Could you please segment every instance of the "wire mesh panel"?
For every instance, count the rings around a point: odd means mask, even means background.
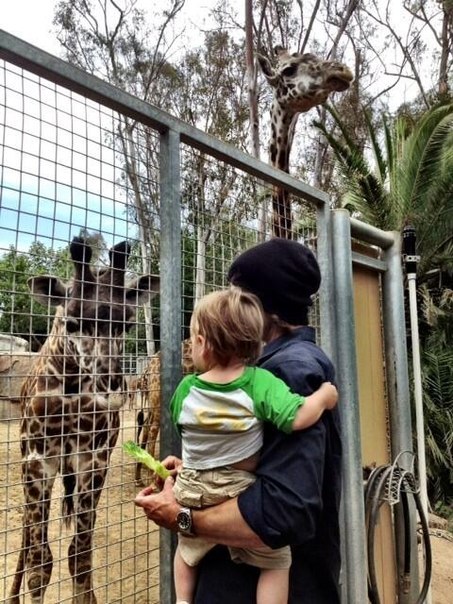
[[[235,151],[209,154],[197,140],[191,145],[186,138],[178,151],[178,165],[181,243],[170,251],[175,266],[181,266],[181,299],[170,300],[148,294],[158,289],[157,280],[141,281],[144,275],[159,275],[162,264],[163,219],[161,215],[162,175],[159,129],[151,119],[121,112],[76,93],[3,61],[0,65],[0,162],[1,176],[0,221],[0,491],[0,602],[6,602],[9,594],[21,594],[22,601],[68,602],[75,593],[90,594],[93,588],[98,602],[160,602],[159,532],[132,503],[138,489],[152,478],[124,454],[122,443],[133,439],[158,457],[161,413],[162,334],[167,325],[161,325],[162,304],[174,304],[181,312],[181,355],[183,372],[192,371],[189,335],[190,315],[197,300],[206,293],[226,286],[229,265],[238,253],[271,235],[273,185],[262,182],[253,170],[242,170]],[[318,251],[316,208],[292,191],[296,238]],[[319,309],[315,304],[311,323],[319,329]],[[72,527],[66,522],[72,511]]]
[[[109,265],[109,248],[125,239],[133,243],[125,281],[156,268],[156,259],[151,258],[151,250],[144,257],[138,243],[137,213],[129,210],[130,199],[136,194],[125,172],[125,146],[120,134],[125,130],[124,120],[107,109],[6,63],[1,63],[1,123],[0,278],[1,330],[0,375],[0,448],[0,601],[5,601],[12,586],[22,546],[24,496],[21,472],[21,439],[32,439],[34,430],[42,430],[44,444],[40,451],[50,475],[46,493],[36,493],[39,476],[28,482],[26,497],[30,508],[35,503],[40,509],[33,518],[44,525],[49,514],[48,539],[53,558],[53,567],[46,593],[47,602],[72,601],[71,559],[76,560],[85,546],[80,542],[70,549],[75,527],[65,526],[61,505],[64,493],[73,492],[75,511],[80,510],[81,487],[73,475],[82,465],[82,458],[71,462],[73,450],[89,450],[91,490],[95,493],[104,477],[97,469],[105,463],[105,457],[97,458],[99,432],[105,431],[106,438],[118,437],[112,451],[105,478],[96,507],[96,518],[92,548],[93,583],[99,602],[158,602],[158,532],[132,504],[137,488],[134,481],[135,465],[122,453],[121,442],[136,438],[138,403],[132,388],[128,395],[127,387],[147,359],[152,345],[142,306],[133,309],[137,315],[136,323],[119,332],[124,353],[121,357],[125,380],[116,384],[107,404],[120,411],[94,409],[91,420],[71,433],[55,388],[47,382],[45,388],[52,390],[42,410],[26,426],[19,421],[21,385],[36,361],[48,363],[53,354],[48,351],[42,356],[43,344],[49,340],[55,313],[51,305],[33,300],[27,282],[31,277],[47,274],[57,275],[65,283],[74,273],[74,263],[69,254],[69,244],[74,237],[87,237],[93,252],[93,265],[102,273]],[[87,401],[68,392],[69,374],[75,371],[69,360],[53,364],[60,368],[63,397],[73,413],[82,418]],[[38,533],[31,574],[43,585],[42,568],[49,574],[45,533],[44,529]],[[142,190],[152,191],[155,186],[149,166],[147,174],[139,174]],[[86,285],[82,290],[82,297],[96,296],[97,292]],[[80,302],[76,311],[82,324],[86,309]],[[147,310],[152,328],[156,308],[151,304]],[[98,328],[88,325],[93,340],[100,337]],[[109,350],[111,374],[117,351]],[[149,230],[154,228],[151,209],[147,217]],[[24,579],[22,588],[25,594],[33,587]],[[101,424],[106,412],[109,417],[107,428]],[[114,324],[108,337],[118,336]],[[136,153],[146,152],[135,143]],[[79,573],[86,573],[87,568],[80,565]],[[102,371],[94,363],[93,372]],[[89,346],[87,334],[83,346]],[[59,473],[52,487],[54,473]],[[89,589],[87,582],[80,589]],[[54,370],[43,369],[47,375]]]

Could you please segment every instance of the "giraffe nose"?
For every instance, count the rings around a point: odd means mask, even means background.
[[[122,389],[122,377],[118,374],[110,374],[106,373],[99,376],[97,380],[97,387],[98,391],[105,392],[116,392]]]
[[[97,375],[116,377],[122,375],[122,369],[120,361],[117,357],[108,357],[103,359],[97,363]]]

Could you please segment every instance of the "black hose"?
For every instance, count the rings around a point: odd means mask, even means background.
[[[368,596],[371,604],[380,604],[380,599],[377,578],[374,552],[375,542],[375,531],[378,521],[381,507],[388,497],[392,487],[391,480],[395,477],[398,481],[397,503],[392,506],[401,505],[403,518],[404,536],[404,551],[403,570],[405,580],[410,581],[411,565],[411,522],[408,498],[410,493],[412,495],[420,518],[425,555],[425,567],[424,580],[421,591],[414,604],[422,604],[426,597],[431,579],[432,567],[432,556],[428,524],[415,483],[413,475],[406,471],[402,471],[396,464],[376,467],[369,477],[365,487],[365,517],[367,537],[368,577]]]
[[[378,469],[377,477],[371,483],[373,490],[369,492],[367,499],[368,499],[369,508],[367,530],[368,538],[371,534],[372,538],[367,540],[368,574],[368,593],[371,604],[380,604],[379,589],[378,591],[374,551],[374,536],[379,514],[379,510],[383,502],[382,493],[386,486],[388,481],[388,477],[392,470],[392,466],[380,466]]]

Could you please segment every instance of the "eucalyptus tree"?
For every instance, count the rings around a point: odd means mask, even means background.
[[[67,280],[70,266],[69,257],[67,248],[56,249],[48,247],[36,240],[29,247],[27,251],[21,251],[12,245],[0,258],[0,331],[29,340],[32,351],[38,350],[47,337],[52,319],[49,309],[32,300],[27,283],[28,278],[42,274],[52,274]]]
[[[428,0],[395,2],[378,0],[366,0],[361,3],[357,24],[362,32],[360,38],[362,47],[380,68],[375,71],[388,83],[375,88],[377,97],[385,88],[389,93],[404,80],[408,84],[412,85],[424,110],[434,105],[439,101],[451,98],[453,55],[453,4],[451,0]],[[370,26],[374,29],[374,35],[363,35],[365,27],[368,33]]]
[[[65,58],[82,69],[103,79],[143,100],[160,105],[175,73],[168,58],[178,37],[173,30],[175,16],[183,9],[185,0],[166,0],[156,5],[152,28],[147,22],[145,11],[137,9],[137,0],[106,0],[100,3],[89,0],[60,0],[56,6],[54,20],[57,37],[62,46]],[[151,272],[152,258],[158,257],[158,186],[157,155],[158,141],[154,132],[142,124],[118,113],[115,121],[117,130],[113,133],[113,145],[123,157],[125,186],[132,214],[136,221],[140,240],[143,272]],[[150,309],[145,307],[147,331],[148,353],[154,353],[154,342]]]
[[[247,94],[243,64],[244,44],[236,42],[220,25],[219,29],[207,32],[201,45],[186,52],[179,65],[180,85],[176,87],[174,99],[178,102],[179,117],[202,130],[243,150],[247,148],[248,134],[247,130],[248,118]],[[214,245],[216,240],[227,235],[232,222],[241,223],[254,214],[253,191],[253,181],[241,175],[232,167],[208,157],[205,153],[191,149],[183,154],[182,200],[185,219],[193,226],[196,243],[195,299],[199,299],[205,292],[205,288],[208,283],[206,269],[208,245]]]

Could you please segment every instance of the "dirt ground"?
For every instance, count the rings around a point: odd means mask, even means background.
[[[141,511],[132,504],[137,488],[134,483],[134,464],[124,457],[119,445],[123,441],[134,438],[135,411],[125,410],[123,414],[120,440],[113,454],[111,466],[100,502],[94,541],[94,584],[99,604],[158,604],[158,576],[159,554],[158,531],[147,522]],[[18,420],[0,422],[0,603],[5,603],[14,573],[21,541],[21,520],[22,490],[20,480],[18,429]],[[66,553],[71,537],[71,532],[63,526],[59,512],[61,490],[59,484],[54,488],[49,534],[54,560],[54,567],[51,582],[46,595],[46,602],[53,604],[67,602],[71,600],[71,583],[67,567]],[[453,541],[443,537],[432,535],[431,539],[433,554],[432,604],[450,604],[453,600]]]
[[[153,604],[159,601],[158,586],[159,545],[157,527],[149,523],[141,511],[133,505],[133,499],[138,489],[134,483],[134,462],[124,456],[119,443],[134,438],[135,412],[128,410],[123,413],[120,439],[113,453],[107,481],[99,504],[94,543],[94,585],[99,604]],[[18,421],[0,421],[0,603],[4,603],[12,582],[21,542],[22,506],[23,499],[20,475],[18,432]],[[52,578],[46,593],[46,602],[54,604],[71,601],[72,588],[67,563],[67,550],[72,536],[71,529],[66,529],[60,518],[61,487],[58,480],[54,487],[49,528],[49,539],[54,559]],[[23,598],[24,604],[29,600]]]
[[[448,539],[442,535],[442,537],[431,535],[431,544],[433,551],[433,571],[431,587],[432,604],[450,604],[453,600],[453,535],[450,534]]]

